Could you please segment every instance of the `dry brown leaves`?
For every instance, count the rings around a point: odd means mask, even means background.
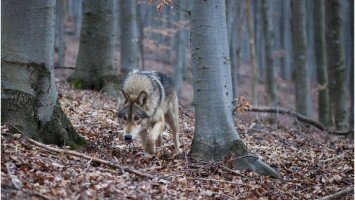
[[[69,117],[77,131],[89,141],[90,145],[80,152],[91,156],[122,164],[131,168],[156,176],[156,178],[150,180],[109,168],[109,167],[75,157],[52,153],[28,143],[22,139],[2,134],[1,151],[1,190],[3,199],[147,199],[307,199],[313,199],[339,191],[354,184],[354,166],[353,145],[346,140],[334,137],[325,139],[317,133],[311,133],[293,129],[283,130],[262,126],[258,129],[248,128],[250,124],[245,124],[238,130],[242,139],[249,147],[251,151],[280,172],[284,180],[274,180],[249,171],[236,171],[228,168],[222,163],[196,163],[188,162],[187,154],[190,146],[194,129],[194,122],[192,116],[181,111],[180,118],[181,147],[184,151],[183,155],[173,156],[174,147],[167,128],[164,137],[164,144],[160,158],[144,159],[143,151],[139,141],[128,144],[121,140],[121,126],[117,121],[115,115],[115,101],[97,92],[73,90],[65,84],[60,87],[62,108]],[[8,132],[7,126],[2,126],[2,133]],[[353,199],[349,195],[346,199]]]

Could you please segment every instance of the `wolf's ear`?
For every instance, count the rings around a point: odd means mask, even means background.
[[[122,93],[126,101],[127,101],[128,97],[128,95],[123,91],[125,90],[121,89],[121,93]]]
[[[139,105],[143,106],[146,102],[147,98],[147,93],[144,91],[142,91],[139,96],[138,99]]]

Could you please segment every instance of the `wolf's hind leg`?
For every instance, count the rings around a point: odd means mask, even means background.
[[[158,147],[162,146],[162,141],[163,143],[162,138],[162,133],[160,133],[158,137],[156,143],[157,148]]]

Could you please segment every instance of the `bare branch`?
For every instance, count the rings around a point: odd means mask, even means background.
[[[339,199],[337,198],[350,194],[348,193],[352,193],[354,190],[352,185],[351,187],[349,187],[336,193],[320,198],[319,200],[324,200]]]
[[[288,116],[294,117],[298,119],[300,121],[308,124],[313,126],[322,131],[325,131],[330,134],[345,135],[347,135],[355,132],[352,130],[347,131],[343,132],[337,131],[333,131],[326,128],[325,126],[318,122],[300,114],[283,108],[262,107],[252,107],[246,111],[253,112],[260,112],[275,113],[279,113]]]

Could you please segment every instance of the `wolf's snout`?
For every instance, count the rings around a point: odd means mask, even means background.
[[[132,136],[130,135],[125,135],[124,137],[126,141],[132,141]]]

